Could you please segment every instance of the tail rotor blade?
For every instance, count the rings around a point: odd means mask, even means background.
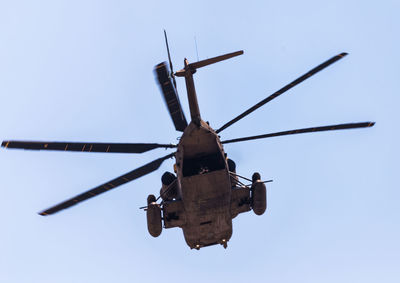
[[[341,59],[348,54],[346,53],[341,53],[328,60],[314,68],[300,77],[293,81],[274,93],[258,103],[241,114],[224,125],[216,131],[218,133],[222,131],[238,121],[251,113],[265,104],[279,96],[300,83],[309,78],[318,72],[322,70]]]
[[[165,62],[158,64],[155,68],[155,74],[161,91],[165,102],[172,120],[174,124],[176,130],[183,132],[187,126],[187,121],[184,114],[176,89],[171,82],[168,72],[168,67]]]
[[[169,46],[167,37],[166,30],[164,30],[165,41],[168,55],[170,70],[170,76],[172,79],[175,89],[177,88],[175,77],[174,75],[173,66],[170,54]]]
[[[167,64],[164,62],[156,65],[155,69],[155,73],[165,102],[173,122],[176,130],[183,132],[188,125],[181,105],[177,91],[177,86],[173,69],[173,66],[170,53],[168,41],[166,32],[164,29],[164,34],[167,51],[168,55],[169,65],[169,71]]]
[[[132,181],[148,174],[157,170],[166,159],[173,157],[175,153],[170,154],[155,160],[143,166],[129,172],[108,182],[96,187],[92,189],[67,200],[47,209],[39,213],[40,215],[44,216],[48,215],[53,214],[62,210],[70,207],[86,200],[113,189],[126,183]]]
[[[252,140],[261,139],[280,136],[289,135],[299,134],[304,133],[318,132],[327,131],[337,130],[350,129],[370,127],[374,126],[375,122],[362,122],[360,123],[350,123],[334,125],[325,126],[308,128],[299,129],[287,131],[273,133],[261,135],[246,137],[222,141],[222,144],[225,144],[245,141]]]

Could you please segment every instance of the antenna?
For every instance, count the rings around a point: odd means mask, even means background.
[[[194,36],[195,46],[196,47],[197,61],[199,61],[198,49],[197,44],[196,36]]]

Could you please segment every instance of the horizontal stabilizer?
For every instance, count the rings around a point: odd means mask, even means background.
[[[196,69],[212,64],[237,56],[241,55],[244,53],[243,50],[242,50],[235,52],[226,54],[208,59],[203,60],[189,64],[190,67]]]

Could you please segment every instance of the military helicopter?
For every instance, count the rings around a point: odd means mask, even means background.
[[[223,147],[224,144],[304,133],[372,127],[375,122],[349,123],[292,130],[226,140],[221,140],[219,135],[222,131],[259,108],[315,74],[346,56],[348,53],[341,53],[322,63],[245,111],[216,130],[210,127],[209,123],[204,121],[201,116],[194,84],[193,75],[200,68],[243,54],[243,50],[192,63],[184,59],[184,68],[174,73],[166,32],[164,31],[165,41],[168,55],[169,67],[165,61],[155,66],[155,74],[172,120],[176,130],[183,133],[178,144],[136,143],[97,143],[79,142],[3,141],[1,147],[19,149],[93,152],[112,153],[143,153],[157,148],[176,149],[173,153],[168,154],[112,180],[51,207],[39,213],[44,216],[53,214],[148,174],[157,170],[165,160],[175,157],[174,173],[166,172],[162,175],[160,195],[157,199],[153,194],[148,196],[146,210],[148,231],[154,237],[158,237],[164,228],[178,227],[182,229],[186,243],[192,249],[198,249],[208,246],[219,244],[225,248],[232,235],[232,219],[239,214],[253,210],[256,215],[261,215],[265,212],[267,204],[265,183],[272,181],[262,181],[259,173],[254,173],[251,179],[238,175],[233,161],[228,159]],[[175,77],[185,77],[191,120],[188,124],[178,97]],[[250,182],[247,186],[244,182]]]

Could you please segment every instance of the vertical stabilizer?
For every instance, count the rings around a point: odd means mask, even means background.
[[[201,118],[194,84],[193,75],[196,71],[198,67],[199,68],[212,64],[243,54],[243,50],[239,51],[203,60],[193,63],[189,63],[187,59],[184,60],[184,68],[175,73],[176,76],[181,77],[185,77],[188,98],[191,115],[191,119],[196,125],[200,125]]]

